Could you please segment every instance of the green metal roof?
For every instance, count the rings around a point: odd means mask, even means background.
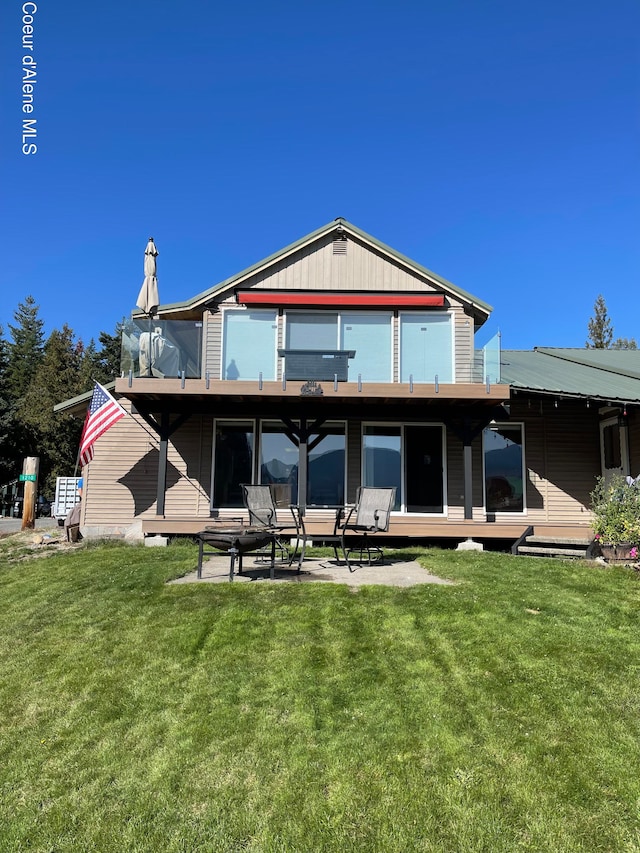
[[[503,350],[501,354],[501,381],[510,384],[513,388],[549,395],[584,398],[613,403],[640,403],[640,350],[628,350],[561,348],[537,348],[531,351]]]
[[[361,230],[343,218],[339,217],[266,258],[223,281],[187,300],[159,306],[158,313],[169,313],[173,311],[189,310],[207,302],[227,289],[234,287],[255,273],[291,254],[316,240],[341,228],[347,233],[358,237],[364,242],[374,247],[403,265],[428,278],[462,300],[469,303],[485,321],[492,311],[492,306],[469,293]],[[134,316],[143,316],[141,312],[134,311]]]
[[[94,388],[74,397],[54,405],[53,412],[62,412],[66,414],[77,415],[85,415],[92,398]],[[105,389],[111,392],[115,391],[115,380],[103,385]]]

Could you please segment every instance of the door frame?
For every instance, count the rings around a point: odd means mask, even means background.
[[[627,425],[618,415],[602,418],[599,425],[600,447],[601,472],[605,481],[617,474],[624,476],[628,476],[630,472],[629,447]],[[605,435],[605,430],[612,427],[617,427],[620,457],[620,466],[613,468],[606,468]]]

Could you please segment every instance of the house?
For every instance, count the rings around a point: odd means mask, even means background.
[[[501,352],[499,335],[478,347],[491,306],[339,218],[234,276],[184,302],[162,305],[152,319],[135,313],[123,331],[123,375],[115,382],[115,394],[130,413],[96,442],[94,459],[85,471],[84,534],[122,534],[134,527],[146,534],[196,533],[213,517],[243,517],[241,483],[272,483],[283,501],[299,504],[314,537],[330,531],[335,507],[354,500],[359,485],[396,486],[396,501],[389,535],[431,540],[462,539],[520,541],[524,535],[545,530],[590,539],[589,495],[599,474],[613,469],[640,474],[640,353],[630,351],[543,349]],[[85,399],[57,405],[60,412],[86,409]]]

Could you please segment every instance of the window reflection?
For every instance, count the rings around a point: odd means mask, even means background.
[[[363,440],[363,485],[377,487],[396,487],[396,504],[393,509],[399,509],[401,497],[401,431],[399,426],[365,426]]]
[[[483,436],[486,511],[491,512],[520,512],[524,511],[523,438],[521,425],[493,425],[484,430]]]
[[[218,422],[216,426],[215,442],[213,503],[214,507],[243,507],[243,498],[240,484],[251,483],[254,436],[252,423],[226,423]]]

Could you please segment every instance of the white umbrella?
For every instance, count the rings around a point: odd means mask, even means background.
[[[150,316],[157,310],[159,303],[158,287],[156,274],[157,270],[156,265],[156,259],[158,252],[154,243],[153,238],[149,238],[147,246],[145,250],[144,269],[145,276],[136,304],[144,313]]]

